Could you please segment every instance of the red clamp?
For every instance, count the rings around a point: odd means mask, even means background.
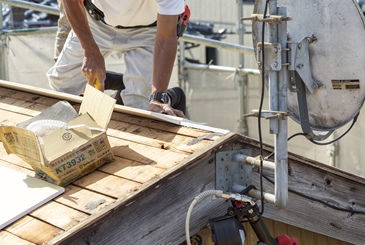
[[[297,239],[292,237],[289,237],[285,234],[278,236],[277,238],[279,242],[279,245],[300,245]]]

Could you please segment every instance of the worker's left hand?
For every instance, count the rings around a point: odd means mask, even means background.
[[[147,109],[149,111],[166,114],[179,117],[186,118],[186,117],[182,111],[173,108],[168,104],[164,104],[160,102],[155,101],[151,101]]]

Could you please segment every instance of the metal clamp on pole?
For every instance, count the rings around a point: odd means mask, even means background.
[[[291,21],[292,19],[293,18],[283,16],[275,15],[267,15],[265,19],[263,16],[263,14],[252,14],[251,17],[244,17],[240,18],[241,21],[250,20],[254,22],[265,22],[271,24],[280,24],[285,21]]]

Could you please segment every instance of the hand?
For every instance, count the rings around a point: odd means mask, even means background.
[[[104,82],[106,78],[106,73],[104,57],[101,54],[99,50],[95,51],[97,52],[89,52],[85,51],[85,55],[83,60],[82,71],[83,74],[86,78],[91,86],[95,86],[96,78],[98,81],[98,89],[103,92],[104,92]]]
[[[186,118],[186,117],[182,111],[172,108],[170,105],[166,104],[164,104],[156,100],[152,100],[149,105],[147,109],[149,111],[166,114],[179,117]]]

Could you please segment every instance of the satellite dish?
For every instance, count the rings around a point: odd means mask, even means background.
[[[316,39],[308,45],[310,67],[313,80],[322,86],[312,89],[312,94],[307,88],[306,99],[309,125],[313,130],[324,131],[334,130],[344,125],[356,116],[361,108],[365,98],[365,20],[356,0],[308,0],[304,1],[278,0],[277,7],[287,7],[287,14],[292,20],[287,22],[288,42],[300,43],[303,38],[314,35]],[[288,111],[294,121],[300,123],[300,115],[297,92],[288,92]],[[261,42],[262,28],[262,22],[253,22],[253,40],[255,52],[257,52],[257,43]],[[256,0],[254,8],[254,14],[264,14],[266,0]],[[265,42],[269,41],[268,27],[265,27]]]

